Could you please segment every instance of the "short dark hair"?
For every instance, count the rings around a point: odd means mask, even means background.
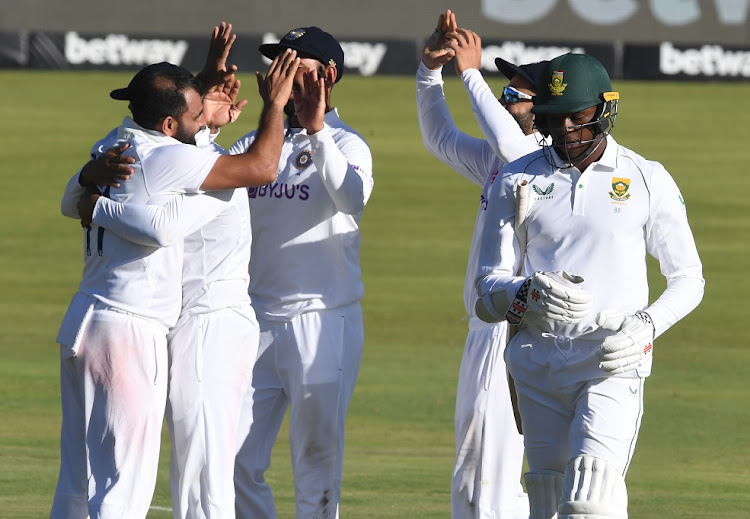
[[[193,88],[200,93],[201,87],[200,81],[196,78],[186,68],[163,62],[147,66],[137,73],[126,88],[113,90],[109,95],[114,99],[130,101],[129,108],[136,123],[144,128],[155,129],[164,118],[168,116],[179,118],[187,109],[187,103],[185,97],[186,90]]]
[[[148,87],[142,96],[137,96],[129,102],[129,107],[134,121],[143,128],[155,129],[164,118],[168,116],[178,118],[187,111],[187,102],[185,98],[185,91],[192,88],[200,93],[200,83],[195,77],[173,76],[166,74],[158,74],[150,79]]]

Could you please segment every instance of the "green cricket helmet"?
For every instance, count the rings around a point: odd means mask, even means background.
[[[547,137],[554,128],[545,127],[546,116],[572,114],[596,105],[597,109],[591,121],[570,129],[589,128],[594,134],[594,138],[588,141],[582,141],[578,144],[591,143],[585,156],[591,155],[613,128],[616,120],[619,93],[612,90],[612,85],[607,71],[597,59],[589,55],[568,53],[555,58],[548,63],[542,74],[532,110],[535,115],[537,129]],[[581,161],[586,157],[562,157],[573,163]]]

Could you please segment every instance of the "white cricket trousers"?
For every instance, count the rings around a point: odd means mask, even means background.
[[[146,517],[153,495],[156,479],[167,388],[167,329],[152,320],[106,307],[98,302],[83,332],[77,356],[68,358],[62,353],[69,348],[61,346],[61,388],[62,412],[60,472],[50,517],[54,519],[137,519]]]
[[[235,515],[235,497],[233,480],[240,412],[257,354],[259,331],[253,308],[248,304],[207,313],[191,315],[181,319],[177,326],[171,330],[168,338],[170,373],[167,414],[167,421],[172,442],[170,465],[170,479],[174,519],[233,519]]]
[[[624,477],[631,461],[643,415],[643,393],[645,379],[636,377],[635,372],[618,376],[608,376],[598,368],[597,352],[601,342],[559,337],[549,334],[532,334],[526,329],[520,331],[510,342],[506,350],[506,361],[514,378],[523,426],[526,456],[530,471],[550,470],[564,473],[569,461],[583,454],[605,460]]]
[[[244,405],[239,450],[235,467],[236,509],[238,519],[275,519],[276,513],[272,491],[264,479],[264,474],[270,464],[271,452],[286,411],[290,406],[289,431],[296,504],[296,518],[301,519],[333,519],[338,517],[343,463],[345,417],[359,371],[364,337],[361,307],[355,304],[341,308],[304,313],[286,322],[259,319],[261,333],[258,358],[253,371],[252,380]]]
[[[451,518],[459,519],[527,519],[529,515],[529,503],[520,481],[523,461],[523,438],[519,433],[515,423],[503,354],[507,331],[506,323],[487,324],[476,318],[471,318],[458,378],[455,414],[456,457],[451,487]]]

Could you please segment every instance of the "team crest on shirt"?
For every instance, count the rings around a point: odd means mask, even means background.
[[[296,157],[294,161],[295,166],[300,172],[305,169],[311,164],[312,160],[311,151],[309,150],[302,150]]]
[[[554,182],[549,184],[546,188],[543,189],[536,185],[532,185],[532,189],[538,196],[536,200],[548,199],[554,197],[550,194],[553,192],[555,184]]]
[[[630,179],[624,178],[613,177],[611,185],[613,190],[609,192],[611,199],[620,202],[628,200],[632,194],[628,193],[630,183]]]

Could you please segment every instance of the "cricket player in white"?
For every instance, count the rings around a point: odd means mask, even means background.
[[[218,259],[202,254],[203,264],[187,270],[188,276],[183,286],[183,241],[174,239],[199,228],[218,213],[215,224],[184,245],[209,242],[226,233],[226,224],[250,226],[248,215],[242,204],[242,192],[218,191],[213,198],[195,195],[205,189],[224,189],[239,181],[243,185],[263,184],[276,176],[272,156],[281,149],[283,101],[264,106],[262,142],[271,143],[267,150],[226,158],[213,148],[201,148],[191,145],[208,131],[197,85],[190,71],[162,62],[142,69],[126,88],[111,92],[114,99],[129,99],[133,116],[156,129],[147,129],[128,118],[93,149],[94,156],[120,141],[127,141],[137,159],[133,178],[103,192],[108,198],[130,204],[158,204],[189,192],[194,197],[184,202],[194,209],[180,225],[180,232],[154,233],[151,241],[135,239],[136,234],[121,230],[130,240],[104,228],[103,223],[116,228],[123,206],[108,206],[102,198],[97,219],[87,230],[84,278],[60,330],[63,416],[60,475],[51,517],[145,517],[153,494],[167,387],[167,331],[172,327],[172,340],[196,320],[204,335],[188,344],[190,358],[199,363],[201,340],[223,326],[239,331],[231,337],[248,341],[257,336],[244,288],[249,240],[236,238],[223,250],[213,246],[212,253],[227,252],[227,257]],[[196,426],[192,405],[203,402],[202,395],[186,392],[195,386],[180,383],[179,376],[218,377],[216,370],[188,362],[189,368],[172,365],[170,399],[174,412],[190,414],[185,442],[208,434]],[[234,401],[239,405],[254,356],[244,352],[236,362],[233,358],[226,365],[239,367],[220,376],[236,384]],[[272,64],[281,79],[276,98],[287,98],[298,61],[290,54]],[[224,472],[225,517],[231,517],[233,506],[231,487],[233,449],[230,435],[226,438]],[[77,219],[80,182],[78,174],[70,181],[63,202],[63,213]],[[210,321],[189,317],[203,312],[218,297],[222,302]],[[200,408],[201,420],[218,419],[221,425],[228,425],[225,413]],[[207,366],[215,365],[225,352],[217,352],[216,359],[206,359]],[[223,386],[208,380],[205,386],[214,391]],[[153,95],[158,91],[169,93],[170,100]],[[221,463],[214,463],[209,468],[221,473]],[[174,388],[185,388],[177,402]],[[211,266],[224,273],[202,271]]]
[[[587,55],[567,54],[553,59],[544,72],[533,109],[538,130],[551,136],[554,144],[505,166],[491,188],[482,238],[477,285],[479,295],[478,312],[495,321],[504,320],[520,327],[505,349],[505,360],[515,381],[529,471],[525,476],[533,519],[627,518],[627,495],[624,478],[633,453],[642,416],[644,380],[651,372],[653,340],[697,306],[703,295],[702,267],[688,223],[683,199],[673,179],[659,163],[647,160],[618,144],[609,134],[614,125],[619,94],[613,91],[607,72],[597,60]],[[668,288],[649,306],[646,266],[646,252],[658,260]],[[516,216],[516,185],[525,180],[531,185],[529,209]],[[517,220],[525,216],[526,246],[518,239]]]
[[[487,192],[495,176],[506,163],[539,149],[532,127],[531,106],[536,87],[535,79],[541,63],[518,67],[500,59],[495,62],[511,82],[504,90],[501,106],[478,71],[481,64],[481,41],[475,33],[457,28],[454,14],[449,10],[440,16],[436,30],[427,42],[417,74],[417,108],[424,145],[432,154],[469,180],[483,187],[470,250],[464,294],[465,307],[469,318],[469,328],[460,369],[456,400],[455,423],[456,456],[451,493],[451,516],[455,519],[492,518],[527,519],[529,514],[528,500],[520,484],[523,456],[523,439],[516,428],[503,356],[507,330],[506,323],[486,323],[477,317],[474,309],[477,299],[474,283],[478,258],[479,242],[484,224]],[[454,57],[455,68],[463,81],[473,105],[485,124],[496,127],[500,157],[487,141],[461,133],[455,126],[447,107],[443,91],[442,66]]]
[[[245,519],[276,518],[273,494],[263,478],[286,410],[290,406],[290,439],[297,518],[337,517],[342,475],[345,417],[359,371],[364,335],[360,300],[364,294],[359,263],[360,234],[358,224],[373,187],[371,152],[364,140],[340,119],[330,102],[331,89],[343,74],[343,51],[335,38],[315,26],[292,30],[277,44],[261,45],[261,52],[271,59],[286,48],[296,49],[302,60],[294,85],[294,97],[287,106],[287,125],[277,180],[268,186],[248,190],[253,236],[249,289],[260,326],[260,348],[243,414],[244,423],[235,470],[238,517]],[[241,152],[254,142],[255,132],[240,139],[230,151]]]

